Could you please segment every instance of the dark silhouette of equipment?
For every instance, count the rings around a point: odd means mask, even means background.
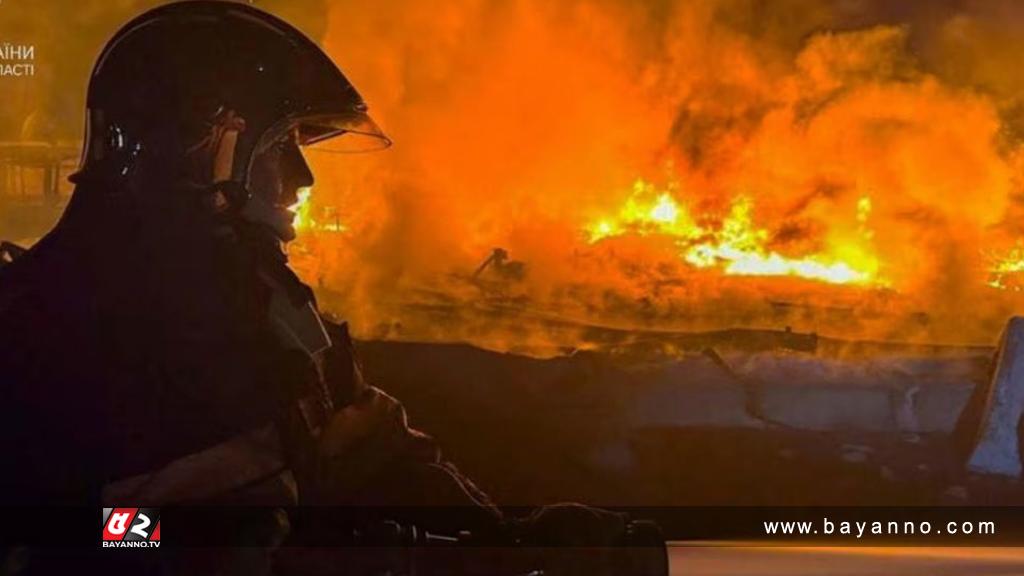
[[[490,269],[493,274],[506,281],[516,281],[521,280],[525,277],[526,271],[526,264],[520,261],[510,260],[509,253],[504,249],[499,247],[493,249],[492,253],[483,262],[476,270],[473,275],[474,280],[479,279],[486,270]]]

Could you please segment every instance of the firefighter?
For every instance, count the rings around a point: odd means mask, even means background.
[[[386,148],[391,142],[369,116],[364,101],[342,73],[318,47],[292,26],[249,5],[195,0],[171,4],[143,14],[122,28],[100,54],[89,83],[86,139],[73,197],[55,229],[0,274],[0,374],[4,374],[4,407],[16,407],[5,420],[8,462],[2,497],[7,500],[132,505],[214,502],[419,504],[425,498],[491,508],[488,499],[441,457],[431,438],[409,428],[400,403],[362,380],[345,326],[323,320],[311,290],[289,269],[282,245],[296,236],[287,207],[295,203],[297,190],[314,182],[299,148],[307,146],[352,150]],[[381,479],[398,473],[412,486],[437,485],[432,492],[385,487]]]
[[[409,427],[401,403],[363,381],[345,325],[327,321],[319,313],[313,293],[289,268],[283,244],[295,238],[290,211],[299,189],[314,184],[300,148],[311,146],[350,151],[386,148],[391,142],[368,115],[366,104],[345,76],[315,44],[287,23],[246,4],[199,0],[168,4],[145,13],[121,28],[100,54],[89,82],[83,155],[70,202],[55,228],[24,254],[0,269],[0,446],[6,462],[0,488],[2,503],[88,504],[98,507],[241,503],[270,507],[266,517],[245,524],[239,536],[250,546],[215,560],[216,566],[181,566],[181,573],[258,573],[270,570],[263,553],[288,535],[288,522],[277,512],[295,504],[457,506],[481,524],[499,524],[503,518],[489,499],[441,455],[432,438]],[[605,513],[599,523],[621,533],[624,519]],[[574,517],[582,507],[548,514],[544,518]]]

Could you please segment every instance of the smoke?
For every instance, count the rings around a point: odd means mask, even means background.
[[[343,237],[319,238],[317,275],[328,306],[353,319],[361,334],[386,334],[400,323],[406,338],[466,339],[504,349],[524,338],[493,318],[493,307],[570,321],[627,327],[690,328],[788,324],[842,336],[956,342],[988,342],[1016,303],[1014,295],[986,286],[991,258],[1012,247],[1020,233],[1020,142],[1024,118],[1018,88],[1024,78],[1014,63],[1024,10],[1012,2],[893,2],[802,0],[771,2],[748,0],[625,2],[586,0],[567,2],[458,0],[441,6],[417,2],[331,3],[324,45],[355,83],[397,145],[385,154],[340,159],[310,153],[319,179],[313,201],[337,207],[350,230]],[[617,238],[589,246],[582,231],[594,219],[618,211],[640,178],[667,190],[692,215],[721,218],[737,195],[752,198],[756,222],[769,232],[771,248],[786,253],[837,252],[866,225],[884,288],[864,289],[715,274],[682,263],[677,245],[663,237]],[[495,246],[526,264],[522,281],[484,272],[475,284],[470,274]],[[521,329],[530,341],[579,345],[580,334],[553,336],[547,328]],[[781,300],[808,312],[796,318],[770,313]],[[873,208],[866,223],[856,221],[858,201],[867,196]]]

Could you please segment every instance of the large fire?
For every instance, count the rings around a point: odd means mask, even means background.
[[[298,239],[289,249],[293,263],[320,292],[320,306],[350,321],[356,335],[468,342],[505,350],[539,343],[572,348],[594,342],[607,327],[626,334],[740,327],[805,330],[842,338],[990,344],[1009,315],[1024,312],[1024,79],[1019,60],[1024,50],[1024,3],[1014,0],[699,0],[449,0],[438,2],[327,0],[300,2],[258,0],[259,4],[304,28],[338,63],[395,144],[387,151],[364,155],[307,154],[317,182],[293,206]],[[3,3],[3,11],[39,37],[28,39],[61,66],[5,91],[0,129],[10,135],[64,125],[68,141],[80,139],[81,96],[94,55],[138,0],[118,0],[65,15],[36,3]],[[42,34],[57,15],[96,34]],[[575,334],[555,333],[555,326],[573,325]]]
[[[297,212],[297,227],[325,308],[350,319],[359,335],[469,341],[505,350],[527,343],[585,345],[595,325],[623,330],[683,330],[740,327],[794,328],[842,337],[949,343],[990,343],[1008,315],[1021,311],[1024,282],[1024,80],[1014,55],[1024,52],[1017,31],[1024,9],[1012,2],[913,3],[897,10],[888,1],[736,0],[634,2],[602,0],[417,3],[388,0],[368,6],[332,1],[323,43],[355,83],[396,145],[382,154],[347,156],[309,154],[318,184]],[[555,335],[551,326],[561,322],[581,327],[573,336]]]

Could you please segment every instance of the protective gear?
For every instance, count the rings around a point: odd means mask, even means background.
[[[277,18],[249,6],[236,3],[199,0],[174,3],[146,12],[122,28],[105,47],[96,64],[89,84],[86,140],[77,181],[97,175],[114,189],[142,195],[168,191],[152,189],[154,180],[179,188],[182,180],[204,190],[214,183],[219,193],[237,207],[250,183],[253,158],[295,131],[299,145],[342,151],[358,151],[387,147],[391,143],[368,115],[362,98],[324,52],[295,28]]]

